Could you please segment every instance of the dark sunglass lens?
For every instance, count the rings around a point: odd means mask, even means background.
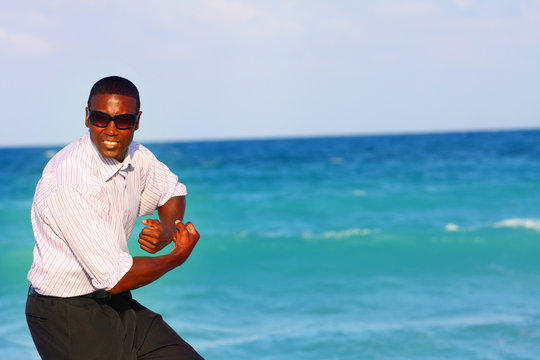
[[[120,114],[122,115],[117,115],[115,118],[115,122],[118,129],[130,129],[134,127],[136,120],[136,116],[132,114]]]
[[[94,111],[90,112],[90,121],[92,125],[99,127],[106,127],[111,119],[108,115],[100,112],[92,112]]]

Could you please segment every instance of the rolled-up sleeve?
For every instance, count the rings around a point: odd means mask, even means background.
[[[94,288],[109,290],[115,286],[118,282],[129,270],[132,266],[133,260],[127,249],[120,246],[121,242],[116,239],[108,217],[107,205],[99,193],[91,190],[80,189],[67,185],[59,188],[48,199],[48,205],[52,228],[67,244],[91,281]]]
[[[141,195],[141,201],[138,216],[152,215],[158,207],[163,205],[171,198],[177,196],[185,196],[187,192],[186,186],[178,181],[178,177],[164,164],[156,159],[154,155],[148,152],[147,156],[148,166],[145,179],[143,181],[143,189]]]

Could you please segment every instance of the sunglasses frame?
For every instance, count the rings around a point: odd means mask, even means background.
[[[107,113],[95,110],[92,110],[88,109],[88,120],[90,124],[99,128],[106,128],[112,120],[115,125],[115,127],[119,130],[129,130],[135,128],[139,119],[140,113],[134,114],[129,113],[125,114],[119,114],[115,116],[111,116]],[[133,116],[135,120],[131,126],[126,128],[120,128],[117,123],[117,119],[119,116],[123,116],[125,115],[129,115]],[[94,113],[102,115],[108,119],[107,124],[104,126],[100,126],[95,124],[92,120],[92,113]]]

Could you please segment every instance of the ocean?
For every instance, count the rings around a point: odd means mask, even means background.
[[[133,291],[135,299],[162,315],[206,359],[540,359],[540,131],[504,131],[410,135],[370,136],[145,144],[181,178],[188,188],[186,219],[193,222],[202,236],[189,261],[149,286]],[[33,237],[29,214],[35,187],[45,163],[60,148],[52,147],[0,149],[0,259],[2,320],[0,324],[0,359],[39,359],[25,322],[24,309],[28,284],[25,276],[32,261]],[[137,246],[137,236],[143,225],[138,223],[130,240],[130,250],[136,255],[145,255]]]

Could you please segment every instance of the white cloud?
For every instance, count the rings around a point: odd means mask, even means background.
[[[40,56],[50,54],[54,46],[49,42],[37,36],[27,33],[23,33],[9,32],[2,28],[0,28],[0,53],[11,53],[27,55]]]
[[[230,25],[254,25],[260,30],[267,32],[273,32],[282,30],[287,31],[297,31],[301,29],[300,25],[294,22],[279,19],[269,12],[257,7],[250,3],[239,0],[199,0],[199,8],[196,15],[206,21],[222,23]]]
[[[236,0],[201,0],[200,4],[202,12],[201,15],[207,19],[213,21],[221,21],[233,23],[246,23],[262,16],[263,12],[251,4]]]
[[[463,10],[470,9],[474,4],[474,0],[456,0],[455,2],[458,8],[462,9]]]
[[[440,14],[441,10],[434,2],[425,0],[410,0],[406,1],[386,1],[381,4],[380,9],[382,12],[383,16],[398,17],[430,16]]]

